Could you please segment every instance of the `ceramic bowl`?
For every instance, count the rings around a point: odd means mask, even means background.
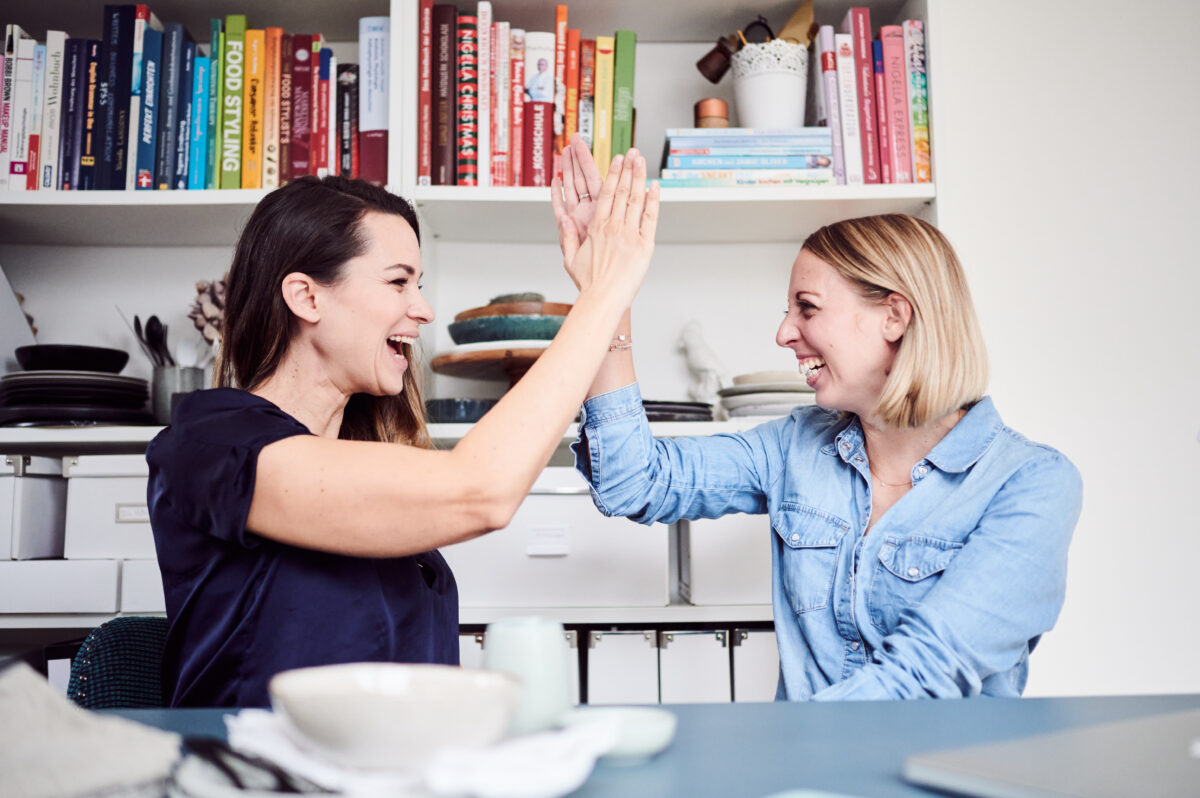
[[[472,318],[450,323],[448,329],[451,337],[456,344],[460,344],[519,339],[553,339],[564,320],[565,316],[523,315],[509,315]]]
[[[268,683],[273,710],[284,718],[285,727],[298,744],[338,764],[361,768],[416,771],[425,765],[436,750],[451,746],[486,746],[502,738],[511,720],[520,692],[521,682],[510,674],[440,665],[382,663],[354,663],[296,669],[279,673]]]
[[[497,403],[498,399],[441,398],[426,400],[426,409],[429,422],[434,423],[468,423],[477,421]]]
[[[797,370],[769,370],[742,374],[732,377],[733,385],[747,385],[761,383],[796,382],[804,383]]]
[[[581,707],[569,713],[562,722],[567,726],[590,723],[609,724],[615,728],[616,743],[602,757],[608,764],[634,764],[642,762],[667,748],[674,738],[677,722],[676,716],[667,710],[651,707]]]
[[[18,364],[26,370],[83,371],[118,373],[123,369],[129,358],[129,352],[108,348],[79,345],[53,344],[18,346],[14,352]]]

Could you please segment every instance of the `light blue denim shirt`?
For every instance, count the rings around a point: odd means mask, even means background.
[[[1041,635],[1053,626],[1064,601],[1068,545],[1081,508],[1082,481],[1075,467],[1056,450],[1030,441],[1004,425],[989,397],[980,400],[911,472],[913,487],[864,534],[871,517],[873,491],[860,421],[813,406],[795,408],[790,415],[741,433],[654,440],[646,419],[636,384],[587,400],[573,452],[599,511],[647,524],[745,513],[770,515],[774,614],[781,668],[778,698],[831,700],[1020,695],[1026,683],[1029,655]]]

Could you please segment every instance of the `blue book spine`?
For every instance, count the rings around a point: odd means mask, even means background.
[[[140,118],[138,129],[138,142],[136,150],[136,190],[153,190],[155,186],[154,177],[155,173],[160,91],[163,33],[148,27],[144,32],[142,59]]]
[[[205,163],[207,153],[209,80],[211,61],[209,56],[196,56],[194,64],[194,74],[191,113],[191,138],[189,154],[188,181],[187,189],[192,190],[204,190],[206,174]]]
[[[155,186],[159,189],[172,189],[175,183],[175,160],[177,125],[179,114],[178,103],[180,80],[186,31],[181,23],[165,23],[159,89],[159,113],[156,154]]]
[[[790,156],[721,157],[703,156],[668,156],[666,167],[676,169],[708,168],[731,169],[799,169],[826,168],[831,167],[831,154],[821,154]]]
[[[127,165],[126,161],[130,103],[132,83],[133,41],[136,10],[135,5],[104,5],[104,31],[101,70],[102,87],[101,91],[102,121],[94,188],[106,190],[125,190]]]
[[[831,134],[830,128],[823,126],[808,126],[810,127],[777,129],[741,128],[668,128],[665,132],[666,138],[743,138],[750,137],[756,139],[794,138],[799,137],[820,137],[829,138]]]
[[[187,189],[191,136],[191,127],[190,123],[192,107],[194,65],[196,53],[195,43],[186,35],[183,48],[178,90],[178,115],[176,125],[175,178],[173,188],[181,190]]]
[[[791,156],[826,155],[831,153],[831,143],[806,145],[771,147],[693,147],[681,142],[669,142],[665,152],[671,157],[694,156],[717,157],[737,157],[742,158],[767,156],[772,157]]]

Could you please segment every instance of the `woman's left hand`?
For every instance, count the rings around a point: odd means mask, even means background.
[[[580,246],[586,238],[588,228],[595,215],[595,198],[604,182],[587,146],[579,134],[574,134],[563,152],[563,176],[552,179],[552,201],[559,234],[559,242],[564,258],[564,266],[569,266]]]

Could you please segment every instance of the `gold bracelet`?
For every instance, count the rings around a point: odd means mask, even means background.
[[[608,351],[612,352],[631,349],[633,344],[629,337],[623,334],[618,334],[610,346]]]

